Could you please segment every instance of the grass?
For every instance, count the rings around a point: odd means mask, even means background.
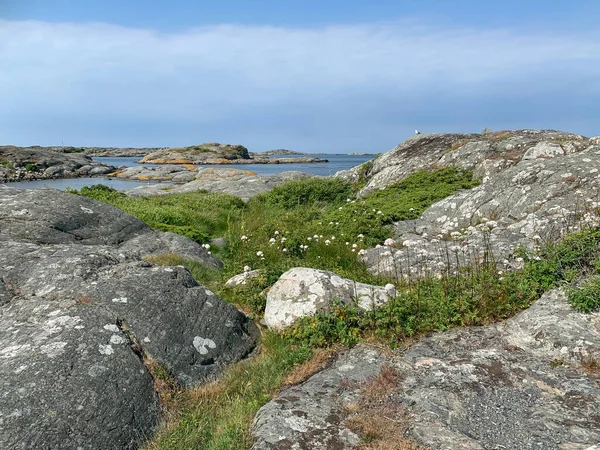
[[[398,293],[396,298],[374,311],[366,312],[352,305],[337,304],[331,310],[298,320],[294,326],[283,331],[282,335],[292,342],[308,342],[314,346],[324,346],[340,342],[346,345],[353,345],[362,339],[373,338],[386,341],[393,346],[411,336],[458,326],[483,325],[512,316],[519,311],[528,307],[546,291],[562,285],[568,286],[582,275],[597,270],[600,253],[600,229],[588,229],[569,236],[561,242],[547,246],[538,257],[526,258],[524,269],[499,276],[495,263],[491,260],[476,267],[463,267],[458,275],[445,275],[440,278],[430,277],[398,286]],[[568,298],[573,307],[583,313],[598,310],[600,301],[600,277],[595,277],[579,288],[568,289]]]
[[[389,365],[383,365],[379,373],[365,384],[361,389],[358,401],[347,406],[348,417],[346,426],[361,437],[363,442],[360,448],[372,450],[425,450],[425,448],[414,443],[407,435],[409,421],[405,410],[394,396],[395,396],[400,377],[397,371]]]
[[[580,311],[590,311],[598,309],[600,261],[600,230],[585,230],[544,248],[539,255],[530,256],[523,252],[525,268],[500,276],[493,260],[488,258],[479,267],[462,267],[458,274],[401,283],[394,279],[399,296],[374,312],[364,312],[351,305],[336,304],[329,310],[301,320],[280,334],[265,333],[258,357],[231,366],[218,381],[191,391],[165,393],[178,401],[169,403],[169,418],[146,449],[243,449],[252,445],[248,429],[257,410],[285,383],[299,382],[326,363],[330,350],[339,344],[351,346],[361,340],[375,340],[395,346],[423,333],[458,326],[485,324],[508,317],[527,307],[544,292],[555,287],[579,282],[580,288],[569,290],[569,301]],[[255,198],[246,204],[229,195],[200,192],[133,199],[106,187],[84,188],[77,193],[109,203],[134,215],[157,229],[179,233],[204,244],[214,237],[226,237],[227,245],[222,249],[211,248],[224,262],[223,271],[208,269],[197,262],[184,259],[177,255],[155,255],[147,259],[157,265],[184,265],[198,281],[257,320],[264,311],[267,290],[287,270],[294,267],[309,267],[331,271],[360,282],[382,284],[391,281],[370,274],[356,256],[360,250],[382,242],[391,235],[391,225],[397,221],[417,218],[433,203],[461,189],[469,189],[477,184],[469,172],[449,168],[432,172],[420,171],[389,187],[362,199],[355,198],[357,187],[338,179],[312,179],[289,182]],[[370,403],[355,412],[357,430],[361,430],[368,448],[390,448],[380,436],[402,434],[402,410],[383,402],[385,409],[375,409]],[[242,272],[245,266],[260,270],[260,276],[237,288],[226,288],[223,283],[231,276]],[[167,375],[156,377],[170,386]],[[407,441],[405,449],[419,448]]]
[[[308,346],[290,346],[276,334],[268,333],[263,336],[260,354],[251,360],[232,366],[224,373],[219,381],[182,393],[180,398],[178,411],[172,412],[176,419],[164,425],[153,441],[146,446],[146,450],[177,449],[229,450],[249,448],[252,439],[249,433],[249,425],[259,407],[271,399],[272,392],[281,386],[291,370],[295,367],[311,358],[312,352]]]
[[[111,188],[101,185],[85,187],[78,191],[69,191],[97,200],[108,203],[137,217],[155,229],[177,233],[188,237],[201,243],[206,243],[210,238],[223,236],[228,228],[228,222],[237,219],[241,214],[244,204],[239,198],[223,194],[212,194],[204,192],[133,198]]]

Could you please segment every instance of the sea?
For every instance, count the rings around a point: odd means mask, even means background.
[[[198,166],[200,167],[231,168],[251,171],[259,175],[271,175],[286,171],[298,171],[310,174],[322,176],[332,175],[341,170],[346,170],[359,165],[375,157],[375,155],[320,154],[285,155],[286,158],[314,156],[323,159],[328,159],[328,163],[299,163],[277,164],[239,164]],[[5,186],[25,189],[52,188],[61,190],[72,189],[80,189],[85,186],[102,184],[118,190],[126,190],[145,185],[159,183],[154,181],[132,181],[109,178],[78,178],[30,181],[6,183]],[[129,167],[138,166],[139,157],[93,157],[94,160],[118,167]],[[156,165],[143,164],[144,167],[156,167]],[[162,182],[165,186],[172,183]]]

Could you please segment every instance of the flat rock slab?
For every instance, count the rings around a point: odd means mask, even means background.
[[[385,361],[401,374],[391,400],[407,411],[410,433],[415,441],[434,449],[578,450],[591,449],[600,442],[600,374],[585,372],[581,362],[600,357],[600,313],[584,314],[571,310],[562,291],[556,290],[546,294],[529,309],[504,322],[490,326],[458,329],[434,334],[423,338],[406,351],[387,356],[361,345],[341,356],[332,366],[300,385],[286,389],[259,411],[254,422],[255,449],[357,448],[356,441],[345,422],[344,406],[356,400],[357,391],[348,388],[348,380],[362,382],[378,370]],[[314,446],[319,439],[325,439],[331,446]],[[373,372],[364,373],[366,367]]]
[[[115,177],[122,179],[142,181],[150,180],[155,181],[163,181],[186,182],[190,181],[196,178],[197,166],[189,165],[174,165],[167,164],[156,167],[146,167],[140,166],[128,167],[118,171],[113,174]]]
[[[244,202],[261,193],[271,190],[276,186],[291,180],[306,178],[313,175],[292,171],[266,176],[261,176],[251,171],[234,169],[205,168],[199,169],[194,180],[184,184],[167,188],[155,185],[141,187],[129,190],[124,193],[130,196],[144,196],[191,192],[205,190],[209,192],[224,193],[240,197]]]
[[[142,259],[149,254],[179,253],[210,267],[219,268],[221,263],[196,243],[182,236],[154,231],[137,219],[111,206],[82,197],[54,190],[20,190],[0,187],[0,366],[0,448],[21,449],[39,448],[92,449],[136,448],[151,434],[160,417],[151,375],[143,362],[149,358],[159,362],[183,387],[191,387],[213,378],[229,364],[247,356],[256,346],[257,331],[244,315],[195,281],[183,267],[157,267]]]
[[[273,400],[260,409],[253,423],[253,435],[255,439],[253,450],[291,449],[304,450],[346,449],[357,448],[361,438],[342,424],[347,415],[344,406],[356,402],[360,394],[360,387],[377,375],[386,359],[376,350],[363,345],[359,346],[339,356],[332,366],[313,376],[304,383],[286,389]]]

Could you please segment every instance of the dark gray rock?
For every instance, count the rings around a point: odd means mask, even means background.
[[[221,264],[198,244],[178,235],[155,232],[140,221],[113,207],[81,197],[54,190],[20,190],[0,187],[0,396],[0,448],[85,448],[96,449],[135,448],[150,435],[159,418],[152,378],[140,357],[154,359],[164,366],[182,386],[191,387],[213,378],[228,364],[243,358],[253,350],[257,337],[255,326],[240,312],[195,282],[187,270],[181,267],[158,267],[140,259],[154,253],[179,253],[214,268]]]
[[[360,383],[377,373],[384,361],[399,371],[397,387],[388,399],[407,411],[408,423],[413,439],[434,449],[491,449],[522,450],[526,449],[579,450],[587,449],[600,442],[600,377],[582,370],[581,364],[586,358],[600,358],[600,313],[584,314],[572,311],[560,289],[545,295],[529,309],[503,323],[489,326],[457,329],[424,337],[406,351],[384,356],[379,350],[360,345],[344,354],[329,368],[300,385],[286,389],[259,411],[253,429],[257,449],[355,448],[347,437],[352,435],[345,422],[347,415],[345,405],[355,402]],[[341,386],[353,386],[344,379],[358,383],[355,389],[343,390]]]

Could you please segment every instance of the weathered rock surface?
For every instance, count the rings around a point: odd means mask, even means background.
[[[378,373],[385,359],[379,352],[366,346],[360,345],[339,356],[332,366],[313,376],[304,383],[286,389],[259,410],[253,424],[254,450],[292,449],[315,450],[357,448],[361,438],[343,425],[347,412],[344,406],[357,402],[362,385]]]
[[[128,148],[106,147],[85,147],[63,146],[31,146],[27,147],[20,147],[27,150],[41,150],[72,154],[80,154],[93,156],[110,157],[141,157],[153,152],[163,149],[161,148]]]
[[[227,280],[225,284],[226,287],[234,287],[247,284],[248,280],[254,279],[260,277],[261,272],[258,268],[254,270],[249,270],[234,276]]]
[[[475,172],[482,181],[482,185],[467,191],[459,192],[431,206],[418,220],[399,222],[396,226],[393,238],[401,244],[399,248],[384,247],[369,250],[362,256],[373,272],[398,278],[427,273],[453,272],[458,267],[493,257],[506,269],[517,267],[523,262],[511,256],[516,249],[522,246],[531,251],[535,250],[544,242],[551,241],[577,229],[582,222],[589,225],[597,223],[597,215],[591,212],[599,205],[597,198],[600,186],[600,146],[583,137],[560,132],[520,131],[505,134],[496,139],[458,135],[430,135],[410,139],[393,151],[378,158],[373,165],[377,170],[367,185],[368,189],[381,188],[415,170],[422,164],[439,166],[458,165]],[[392,165],[386,168],[381,165],[386,161]],[[407,163],[401,166],[394,164],[403,160]],[[458,143],[461,147],[453,148],[452,142]]]
[[[266,154],[254,153],[249,153],[247,149],[240,145],[234,145],[214,143],[207,143],[199,145],[182,148],[171,148],[165,149],[149,154],[141,160],[141,163],[164,164],[192,164],[201,165],[208,164],[212,165],[227,164],[270,164],[293,163],[309,163],[328,162],[326,160],[313,157],[287,158],[269,158]]]
[[[600,358],[600,313],[584,314],[572,311],[560,289],[546,294],[529,309],[502,323],[490,326],[458,329],[425,337],[404,352],[396,352],[396,356],[386,356],[361,344],[340,357],[332,367],[312,377],[305,383],[285,390],[260,410],[254,423],[255,449],[355,448],[356,441],[345,422],[347,405],[356,401],[357,391],[386,361],[400,373],[397,388],[387,401],[394,402],[408,412],[408,425],[414,440],[435,449],[519,449],[582,450],[591,448],[600,442],[600,374],[586,372],[581,365],[587,358]]]
[[[153,380],[142,360],[150,357],[163,365],[181,385],[190,387],[215,376],[228,364],[246,356],[254,348],[257,336],[252,324],[238,311],[195,282],[187,270],[180,267],[156,267],[140,258],[151,253],[180,253],[214,267],[221,265],[199,245],[182,236],[156,232],[140,221],[113,207],[85,198],[53,190],[22,190],[0,187],[0,387],[0,448],[69,448],[95,449],[136,448],[150,434],[158,420],[158,409],[153,389]]]
[[[142,181],[148,180],[161,181],[186,182],[194,180],[197,175],[197,166],[180,164],[176,165],[172,164],[166,164],[156,167],[146,167],[140,166],[128,167],[113,174],[118,178]]]
[[[293,268],[283,274],[280,278],[269,290],[264,316],[264,320],[269,328],[279,330],[291,325],[299,318],[313,315],[320,311],[328,310],[336,300],[345,303],[356,303],[361,309],[370,310],[385,303],[395,296],[395,287],[391,284],[384,287],[370,285],[343,278],[331,272],[308,268]]]
[[[461,167],[475,172],[476,176],[484,182],[495,174],[518,163],[527,154],[527,159],[557,156],[555,148],[560,147],[564,155],[580,151],[595,143],[594,141],[576,134],[551,130],[518,130],[516,131],[503,131],[484,135],[478,134],[431,134],[414,136],[373,160],[349,170],[338,172],[335,176],[357,182],[362,179],[366,180],[366,184],[360,192],[361,196],[383,188],[401,180],[411,173],[421,169],[432,169],[446,167]]]
[[[209,192],[219,192],[237,196],[246,201],[255,196],[287,181],[311,177],[312,175],[300,172],[290,171],[267,176],[260,176],[253,172],[244,170],[215,168],[199,169],[194,180],[184,184],[167,188],[163,186],[151,185],[125,191],[126,195],[137,196],[162,195],[166,194],[191,192],[199,190],[205,190]]]
[[[76,153],[61,153],[32,147],[24,148],[3,145],[0,149],[0,182],[29,180],[40,179],[69,178],[87,176],[103,175],[113,172],[116,168],[94,161],[88,156]]]

